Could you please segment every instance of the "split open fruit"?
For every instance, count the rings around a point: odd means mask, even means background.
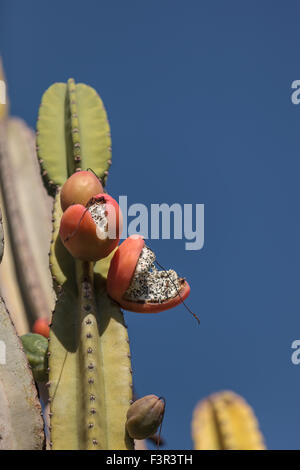
[[[190,287],[185,279],[179,277],[175,271],[171,270],[165,271],[156,269],[154,262],[156,258],[154,252],[147,247],[143,238],[138,235],[132,235],[123,242],[113,256],[110,266],[107,279],[107,289],[108,293],[112,299],[119,303],[121,307],[132,312],[145,313],[157,313],[175,307],[186,299],[190,292]]]
[[[98,194],[89,200],[86,206],[79,204],[69,206],[63,214],[61,219],[60,230],[60,235],[62,242],[73,257],[85,261],[95,261],[107,257],[114,249],[118,245],[121,232],[122,232],[122,215],[118,204],[112,197],[107,194]]]
[[[61,206],[63,211],[73,204],[81,204],[85,206],[92,197],[98,194],[103,193],[103,187],[100,181],[95,174],[91,171],[83,171],[83,170],[75,173],[70,176],[67,180],[62,187],[60,194]]]

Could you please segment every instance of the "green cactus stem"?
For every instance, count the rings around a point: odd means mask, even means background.
[[[59,234],[60,220],[62,215],[62,211],[60,203],[60,194],[58,191],[54,201],[52,217],[52,237],[50,247],[49,257],[50,268],[54,284],[54,287],[58,294],[60,293],[64,284],[68,281],[69,286],[71,283],[76,289],[76,272],[75,261],[66,249],[62,243]]]
[[[50,334],[49,351],[49,390],[51,410],[51,440],[53,449],[133,449],[133,442],[125,431],[126,414],[132,397],[132,381],[128,338],[122,314],[117,306],[110,301],[105,292],[105,285],[100,278],[96,279],[97,287],[95,297],[93,282],[93,273],[91,264],[77,262],[78,293],[66,284],[57,305]]]
[[[49,342],[49,386],[52,449],[133,449],[134,443],[125,430],[126,414],[132,398],[132,378],[128,337],[122,313],[117,305],[108,298],[105,284],[110,258],[95,264],[95,272],[92,264],[75,261],[63,246],[58,233],[62,213],[60,205],[59,189],[74,171],[90,168],[105,182],[111,162],[111,146],[109,126],[102,101],[92,88],[83,84],[76,84],[71,78],[67,84],[60,83],[52,85],[43,96],[37,124],[37,149],[43,176],[47,183],[49,192],[55,195],[52,220],[53,225],[50,249],[50,268],[58,298],[53,316]]]
[[[40,107],[37,125],[37,150],[42,170],[42,174],[49,190],[53,194],[58,186],[62,186],[68,177],[77,170],[91,168],[105,184],[111,162],[111,146],[110,131],[106,113],[102,101],[94,89],[84,84],[75,84],[74,80],[70,79],[67,84],[63,83],[55,83],[44,93]]]

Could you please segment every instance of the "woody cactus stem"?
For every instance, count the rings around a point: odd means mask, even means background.
[[[110,131],[105,111],[101,99],[90,86],[75,83],[71,78],[67,84],[59,83],[52,85],[43,95],[37,126],[37,149],[43,176],[50,194],[55,192],[52,238],[50,252],[50,266],[58,298],[53,316],[49,340],[49,388],[51,439],[51,449],[96,449],[121,450],[132,449],[134,445],[125,428],[126,415],[132,399],[132,377],[128,336],[122,313],[117,305],[108,298],[105,284],[109,263],[109,257],[94,264],[74,260],[62,244],[58,232],[62,211],[60,205],[60,188],[71,174],[77,170],[91,168],[105,184],[111,162]]]
[[[51,229],[51,204],[41,182],[34,146],[34,134],[22,120],[10,118],[0,124],[0,177],[1,189],[10,241],[12,249],[15,269],[30,326],[39,317],[48,318],[53,304],[53,297],[51,285],[51,279],[47,271],[47,253],[45,249],[50,239],[49,233]]]
[[[2,221],[2,214],[0,209],[0,264],[1,262],[3,257],[4,247],[4,237]]]
[[[42,450],[44,443],[43,421],[41,415],[41,409],[30,368],[22,347],[21,342],[17,335],[9,314],[2,298],[0,298],[0,334],[1,350],[0,373],[0,450]]]

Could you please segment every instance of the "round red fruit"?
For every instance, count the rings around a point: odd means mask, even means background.
[[[100,181],[94,173],[90,171],[78,171],[70,176],[67,180],[62,187],[60,195],[61,205],[63,211],[73,204],[81,204],[85,206],[92,197],[100,193],[103,193],[103,187]]]
[[[79,204],[70,206],[62,215],[60,227],[60,236],[64,245],[73,257],[85,261],[96,261],[106,257],[115,249],[118,244],[122,230],[122,215],[118,204],[112,197],[107,194],[98,194],[89,200],[86,206]]]

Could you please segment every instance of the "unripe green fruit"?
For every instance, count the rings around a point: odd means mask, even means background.
[[[43,382],[47,381],[47,362],[48,340],[44,336],[37,334],[29,333],[24,335],[20,338],[22,342],[25,354],[26,354],[29,364],[31,367],[33,375],[35,381],[39,382]]]
[[[134,439],[145,439],[151,437],[158,429],[162,421],[165,408],[165,402],[160,398],[154,395],[149,395],[135,401],[130,407],[127,414],[126,428],[130,437]]]

